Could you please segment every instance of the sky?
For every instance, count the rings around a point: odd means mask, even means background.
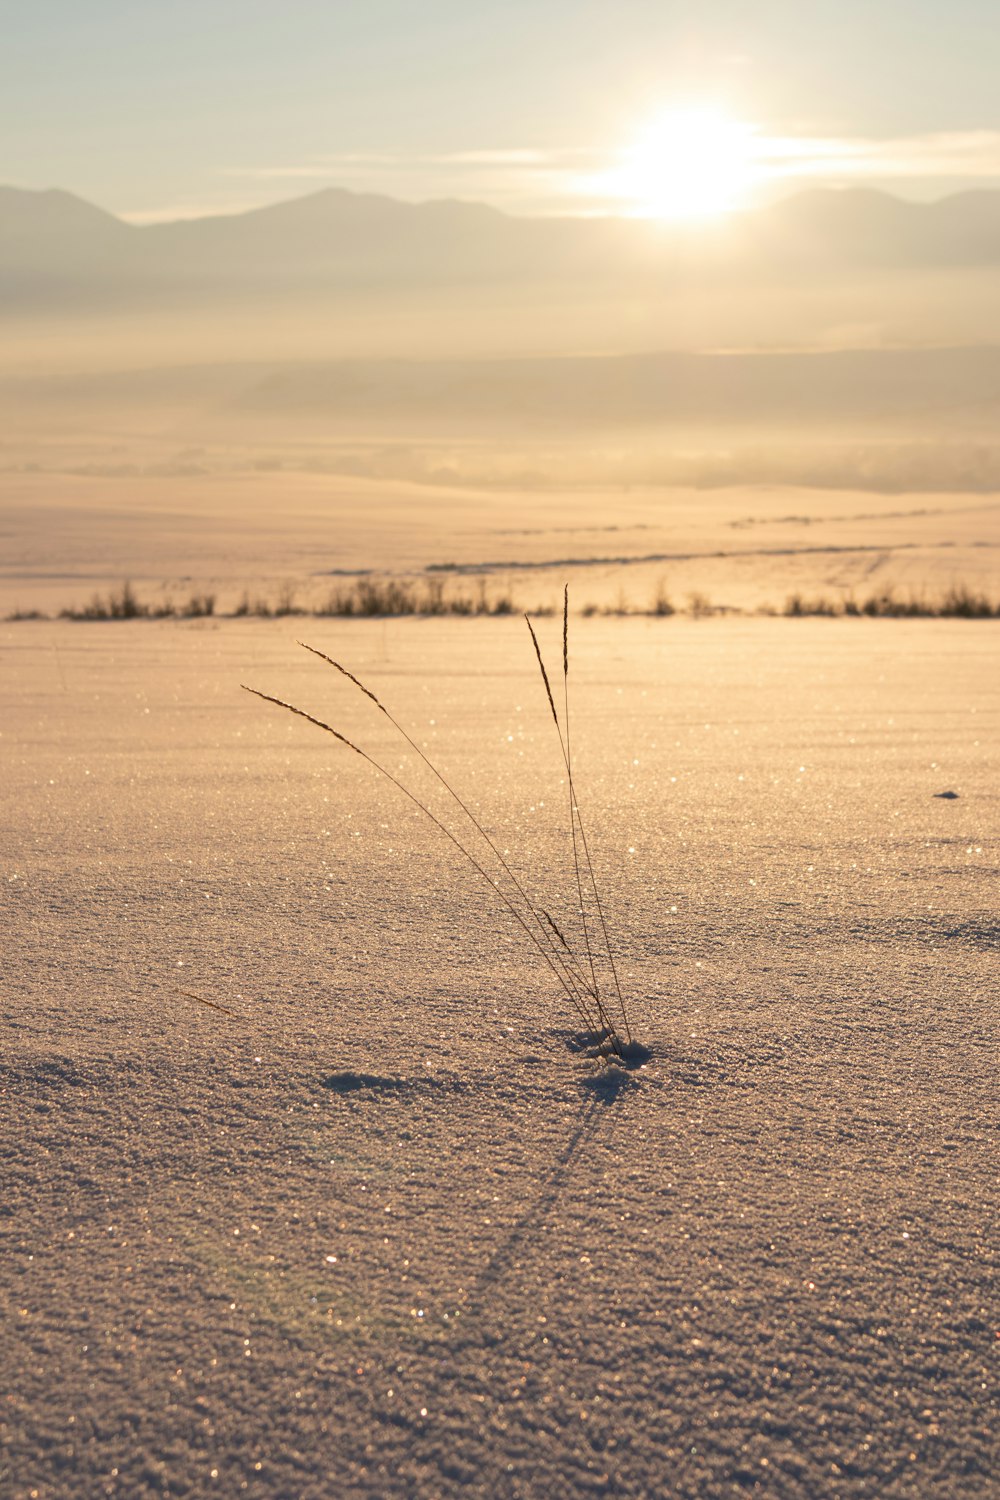
[[[483,201],[515,213],[643,212],[672,199],[625,170],[656,120],[701,110],[749,128],[755,169],[743,188],[748,203],[806,184],[867,185],[923,199],[970,187],[1000,186],[1000,17],[995,0],[541,0],[170,0],[0,0],[0,182],[31,189],[61,187],[137,221],[239,210],[331,186],[386,193],[411,201],[450,196]]]

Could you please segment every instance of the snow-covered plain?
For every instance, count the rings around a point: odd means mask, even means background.
[[[498,487],[410,482],[291,470],[257,471],[246,455],[219,454],[217,470],[184,474],[117,471],[106,452],[72,449],[63,455],[41,450],[30,467],[0,474],[0,616],[32,609],[55,615],[132,582],[143,602],[183,605],[193,591],[215,594],[219,613],[233,611],[244,596],[275,605],[286,589],[306,608],[323,607],[331,592],[370,572],[439,583],[474,595],[481,582],[491,599],[507,594],[519,609],[559,605],[567,580],[579,611],[588,606],[646,612],[664,592],[680,611],[697,592],[720,610],[780,610],[794,592],[838,604],[888,590],[934,602],[957,583],[1000,603],[1000,495],[993,493],[899,493],[743,484],[711,489],[616,485]]]
[[[239,692],[243,680],[325,717],[431,796],[434,789],[371,703],[292,642],[287,621],[2,627],[2,1093],[0,1492],[17,1500],[99,1496],[577,1496],[984,1497],[996,1477],[996,1117],[1000,676],[992,621],[574,620],[572,645],[578,782],[636,1031],[654,1058],[622,1084],[569,1048],[575,1020],[518,928],[441,835],[364,763],[310,726]],[[302,623],[299,629],[370,683],[430,751],[563,919],[572,904],[558,752],[523,622],[511,620]],[[559,622],[542,621],[543,643],[557,665]],[[232,1009],[232,1017],[184,998],[185,988]]]

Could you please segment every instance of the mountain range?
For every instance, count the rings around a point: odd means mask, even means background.
[[[34,431],[113,430],[125,419],[146,429],[210,432],[247,444],[287,437],[393,435],[438,441],[452,435],[555,434],[577,444],[588,434],[639,429],[673,436],[712,427],[718,434],[796,432],[944,441],[972,445],[989,440],[1000,408],[1000,192],[973,192],[921,205],[871,191],[810,191],[712,225],[677,227],[635,219],[515,218],[483,205],[446,201],[416,205],[335,188],[240,214],[137,226],[66,192],[0,188],[0,392],[9,418]]]
[[[914,203],[869,190],[813,190],[713,225],[676,227],[636,218],[516,218],[479,204],[449,201],[410,205],[385,197],[331,189],[244,213],[142,225],[125,222],[66,191],[0,188],[0,312],[171,302],[182,304],[252,295],[301,297],[305,293],[544,283],[559,280],[607,285],[675,279],[736,283],[817,278],[886,269],[1000,267],[1000,191],[967,192],[932,203]]]

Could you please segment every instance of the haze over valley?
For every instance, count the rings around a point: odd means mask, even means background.
[[[681,595],[710,585],[727,607],[779,606],[789,583],[850,590],[868,578],[873,555],[892,582],[928,590],[960,576],[982,587],[994,582],[997,517],[990,498],[1000,483],[1000,192],[986,189],[919,204],[873,190],[814,189],[725,219],[676,224],[640,218],[516,217],[473,202],[418,203],[330,189],[237,215],[133,225],[65,192],[0,191],[0,390],[6,416],[1,452],[12,546],[0,582],[9,608],[56,604],[65,576],[109,585],[119,569],[155,584],[196,575],[223,591],[294,584],[311,596],[327,572],[408,572],[445,560],[499,575],[528,560],[509,539],[523,511],[551,538],[530,561],[557,570],[583,563],[594,602],[649,597],[663,574]],[[263,527],[261,555],[243,559],[247,578],[228,577],[224,552],[166,558],[109,551],[107,565],[54,567],[47,535],[52,514],[72,514],[94,540],[106,515],[147,516],[153,529],[176,504],[219,535],[238,532],[240,509],[308,514],[315,567]],[[909,536],[906,522],[860,525],[856,566],[820,567],[802,522],[888,511],[864,496],[902,496],[891,515],[936,514],[939,525]],[[406,545],[405,535],[437,535],[432,517],[457,510],[463,522],[447,544]],[[692,563],[687,553],[737,556],[731,587]],[[377,523],[366,548],[346,541],[354,502]],[[757,526],[752,585],[742,535]],[[613,507],[619,545],[608,548],[604,512]]]

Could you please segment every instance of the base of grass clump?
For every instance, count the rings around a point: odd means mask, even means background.
[[[652,1049],[634,1040],[624,1041],[614,1032],[603,1030],[598,1033],[588,1032],[576,1032],[565,1039],[569,1051],[595,1060],[599,1059],[631,1071],[641,1068],[650,1062],[653,1056]]]

